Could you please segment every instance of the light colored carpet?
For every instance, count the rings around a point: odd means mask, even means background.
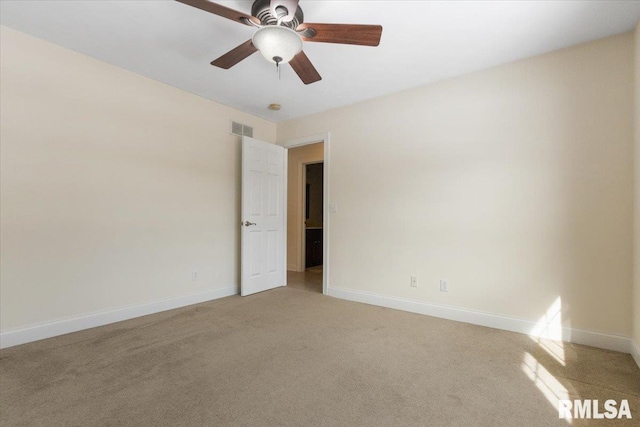
[[[523,335],[340,300],[287,287],[247,297],[232,297],[3,350],[0,354],[0,424],[4,426],[276,426],[524,426],[569,425],[559,418],[553,396],[565,389],[571,398],[628,399],[635,419],[618,423],[629,427],[640,418],[640,371],[629,355],[582,346],[549,342],[538,343]],[[610,426],[619,424],[605,420],[603,425]],[[573,425],[585,425],[582,421],[574,420]]]

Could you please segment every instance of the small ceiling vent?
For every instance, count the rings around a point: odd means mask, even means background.
[[[242,136],[253,137],[253,128],[249,126],[233,121],[232,122],[231,133],[235,135]]]

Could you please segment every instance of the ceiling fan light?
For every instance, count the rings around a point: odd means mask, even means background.
[[[256,31],[252,39],[254,45],[266,59],[274,63],[287,63],[302,50],[302,40],[298,34],[293,30],[287,27],[275,26],[265,26]]]

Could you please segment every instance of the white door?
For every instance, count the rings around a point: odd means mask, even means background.
[[[286,243],[286,188],[285,184],[286,174],[286,150],[279,146],[243,136],[242,145],[242,180],[241,285],[241,295],[245,296],[277,287],[286,285],[286,263],[285,259]]]

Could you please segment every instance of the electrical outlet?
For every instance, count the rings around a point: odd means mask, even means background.
[[[411,276],[411,287],[413,288],[417,288],[417,277],[415,276]]]
[[[192,281],[194,281],[198,280],[199,276],[198,271],[193,271],[192,274]]]
[[[441,279],[440,282],[440,291],[443,292],[448,292],[448,280],[444,279]]]

